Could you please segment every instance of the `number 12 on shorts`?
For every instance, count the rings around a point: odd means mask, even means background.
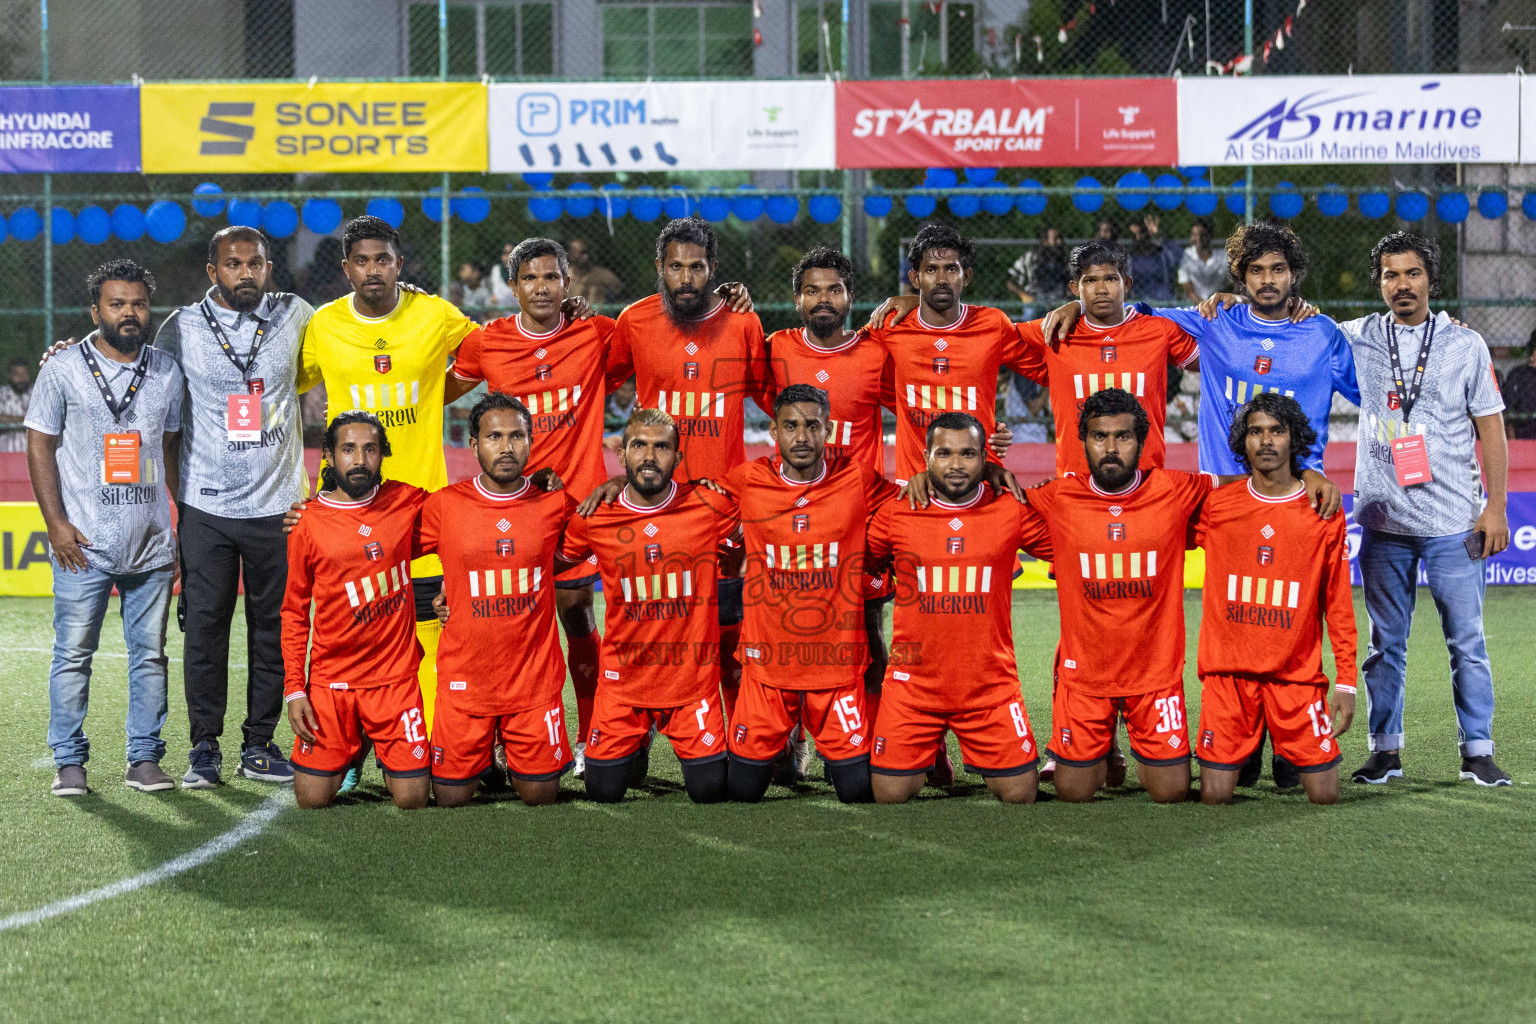
[[[411,743],[425,743],[423,714],[419,708],[411,708],[401,714],[400,719],[406,742]]]

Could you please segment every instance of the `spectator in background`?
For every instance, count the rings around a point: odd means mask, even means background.
[[[1536,330],[1533,330],[1526,348],[1527,361],[1510,369],[1503,385],[1509,428],[1509,437],[1517,439],[1536,440]],[[15,370],[13,365],[13,383]]]
[[[1114,223],[1107,219],[1097,221],[1094,237],[1094,241],[1108,242],[1112,243],[1118,240],[1118,231]]]
[[[1212,249],[1212,230],[1210,224],[1202,218],[1193,223],[1190,234],[1190,245],[1185,249],[1177,270],[1177,279],[1189,301],[1198,304],[1216,292],[1228,290],[1227,257],[1225,249],[1217,250]]]
[[[340,239],[326,236],[318,241],[312,259],[301,272],[298,291],[312,307],[317,307],[348,294],[352,289],[342,269],[344,258]]]
[[[492,270],[490,276],[490,283],[495,306],[502,310],[514,310],[518,308],[515,292],[507,282],[506,275],[507,262],[515,246],[513,242],[504,244],[500,260]]]
[[[610,270],[602,266],[592,263],[587,244],[582,239],[572,239],[567,243],[570,271],[570,281],[566,294],[584,298],[594,306],[618,301],[622,298],[624,287],[619,278]]]
[[[496,307],[496,300],[485,268],[477,261],[467,260],[460,263],[455,280],[450,287],[450,301],[462,310],[487,310]]]
[[[1004,369],[1008,379],[1004,395],[1004,418],[1012,424],[1015,443],[1048,443],[1050,439],[1047,424],[1049,420],[1047,409],[1049,397],[1049,391],[1023,375]]]
[[[1057,228],[1047,226],[1037,247],[1028,250],[1017,259],[1009,270],[1007,286],[1025,305],[1043,305],[1051,309],[1067,299],[1067,254],[1061,233]]]
[[[28,408],[32,387],[28,359],[18,356],[10,359],[8,386],[0,386],[0,451],[23,452],[27,449],[24,421]]]
[[[635,409],[637,392],[635,379],[633,374],[606,398],[604,416],[604,446],[616,453],[622,448],[622,429]]]
[[[1171,303],[1174,298],[1174,285],[1182,254],[1182,246],[1161,237],[1158,217],[1148,214],[1141,222],[1132,221],[1128,227],[1133,239],[1128,247],[1130,274],[1133,283],[1132,298],[1145,301]]]

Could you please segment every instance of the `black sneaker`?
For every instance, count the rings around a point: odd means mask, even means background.
[[[238,774],[247,779],[279,783],[289,783],[293,781],[294,771],[291,764],[272,741],[249,746],[242,750]]]
[[[1279,755],[1274,755],[1271,764],[1273,779],[1277,788],[1284,789],[1299,787],[1301,783],[1300,769]]]
[[[1463,757],[1459,779],[1474,781],[1477,785],[1487,787],[1512,786],[1511,777],[1496,765],[1491,756]]]
[[[219,785],[222,766],[222,757],[218,744],[209,740],[204,740],[195,745],[189,753],[189,768],[182,779],[182,787],[189,789],[214,789]]]
[[[1399,751],[1381,752],[1373,752],[1364,765],[1353,773],[1352,778],[1353,782],[1374,785],[1384,784],[1393,778],[1403,777]]]

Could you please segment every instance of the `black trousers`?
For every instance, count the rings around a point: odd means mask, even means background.
[[[185,634],[184,683],[192,743],[220,739],[228,701],[229,636],[241,577],[244,581],[248,663],[242,747],[271,740],[282,709],[284,670],[280,639],[280,616],[287,578],[286,540],[280,515],[253,519],[227,519],[182,505],[179,520],[182,574],[178,619]]]

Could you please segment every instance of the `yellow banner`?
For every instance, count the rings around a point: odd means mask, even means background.
[[[52,592],[52,575],[46,526],[39,508],[34,502],[0,502],[0,596],[50,596]]]
[[[485,171],[487,166],[487,88],[480,83],[321,83],[312,85],[284,83],[234,84],[145,84],[140,88],[142,159],[144,173],[192,173]]]
[[[1055,589],[1056,581],[1049,576],[1050,563],[1029,559],[1021,559],[1022,574],[1013,581],[1013,589]],[[1203,549],[1197,548],[1186,551],[1184,571],[1184,589],[1200,589],[1203,585],[1205,570],[1205,553]]]

